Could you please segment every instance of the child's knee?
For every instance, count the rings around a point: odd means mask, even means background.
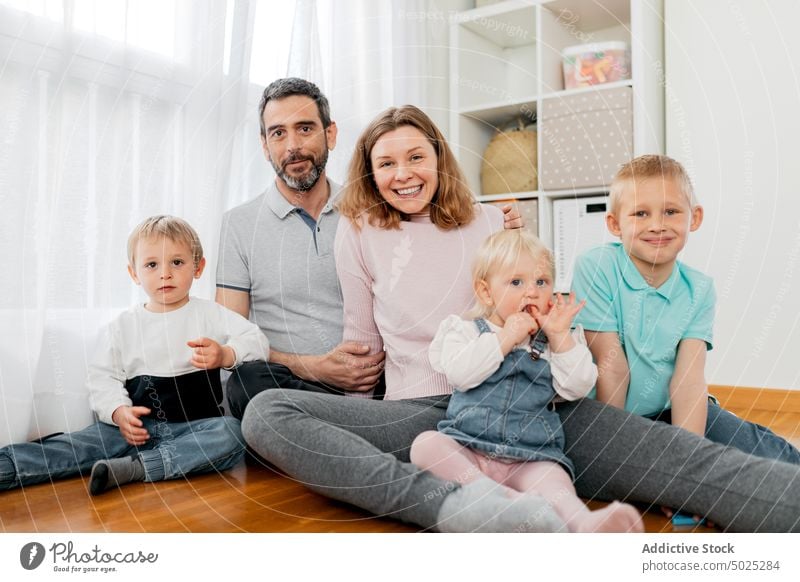
[[[204,427],[204,431],[225,449],[231,451],[243,451],[245,447],[244,440],[241,429],[241,424],[239,420],[233,417],[227,416],[213,418],[208,420],[208,424]]]
[[[241,424],[240,420],[234,417],[230,416],[223,416],[219,418],[222,429],[223,430],[232,434],[238,437],[241,437]]]
[[[212,462],[213,468],[218,471],[225,470],[235,465],[244,456],[245,448],[245,443],[242,435],[240,422],[238,419],[228,416],[213,418],[211,426],[206,429],[213,435],[215,443],[213,447]]]
[[[429,465],[431,457],[436,452],[438,438],[440,434],[436,431],[425,431],[417,436],[412,443],[410,451],[410,459],[413,464],[424,468]]]
[[[231,439],[244,446],[244,441],[242,433],[241,424],[240,420],[230,416],[219,417],[222,422],[222,426],[221,430],[231,438]]]

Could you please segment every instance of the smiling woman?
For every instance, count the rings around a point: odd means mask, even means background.
[[[437,165],[437,156],[432,145],[420,131],[412,126],[402,126],[385,134],[376,142],[370,157],[375,182],[380,194],[387,203],[400,212],[407,215],[425,213],[438,188]]]
[[[340,208],[347,220],[340,221],[336,241],[336,258],[344,305],[344,339],[369,345],[373,354],[385,350],[386,400],[447,395],[451,390],[445,378],[433,371],[427,357],[428,346],[440,321],[450,314],[448,307],[460,312],[470,308],[472,299],[469,263],[480,242],[503,226],[501,214],[496,207],[477,204],[465,182],[448,144],[432,120],[418,107],[407,105],[385,110],[368,125],[357,142]],[[451,304],[442,300],[441,290],[449,287]],[[419,288],[419,281],[431,283],[424,289]]]
[[[475,201],[467,186],[460,168],[442,133],[425,113],[410,104],[402,107],[387,109],[370,123],[360,137],[348,173],[347,193],[338,204],[342,214],[355,222],[365,216],[370,225],[397,230],[403,221],[416,214],[429,215],[432,223],[442,230],[451,230],[470,223],[475,216]]]

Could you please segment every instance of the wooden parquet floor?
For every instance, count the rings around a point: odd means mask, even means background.
[[[229,472],[153,484],[138,483],[95,497],[89,496],[85,479],[77,478],[0,493],[0,531],[7,532],[293,532],[414,532],[420,529],[383,517],[376,517],[351,506],[333,501],[311,492],[302,485],[276,473],[272,468],[243,462]],[[733,412],[772,429],[800,445],[800,408],[783,400],[769,400],[768,407],[780,402],[782,411],[754,408],[752,398],[737,399],[723,393],[720,402]],[[656,509],[645,510],[645,524],[648,532],[696,531],[709,533],[709,528],[676,528]],[[597,507],[603,504],[590,501],[590,506]]]

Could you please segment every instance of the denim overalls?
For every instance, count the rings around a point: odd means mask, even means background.
[[[498,369],[483,383],[467,391],[456,390],[451,397],[445,418],[436,425],[438,430],[456,440],[493,458],[520,461],[552,461],[561,464],[574,480],[574,466],[564,453],[565,439],[559,416],[550,405],[554,395],[550,365],[545,359],[534,360],[528,352],[522,349],[515,349],[507,355]],[[478,318],[475,322],[481,334],[492,332],[485,320]],[[542,352],[546,342],[537,340],[533,347]]]

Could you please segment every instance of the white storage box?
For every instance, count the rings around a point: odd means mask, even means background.
[[[591,197],[559,199],[553,201],[554,255],[556,271],[555,292],[568,293],[570,289],[575,259],[590,248],[615,240],[608,231],[605,222],[608,197],[604,195]],[[586,298],[578,296],[578,301]]]

